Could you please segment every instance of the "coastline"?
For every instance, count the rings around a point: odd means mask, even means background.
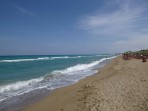
[[[73,60],[73,59],[78,57],[79,58],[78,60],[80,61],[75,61],[76,63],[76,65],[71,65],[70,67],[60,70],[57,69],[53,71],[45,76],[46,77],[42,76],[43,80],[40,85],[40,82],[36,83],[35,81],[35,83],[31,80],[26,81],[22,81],[20,86],[20,82],[19,82],[15,84],[8,85],[2,88],[1,91],[2,92],[4,91],[2,90],[8,90],[8,91],[0,94],[5,96],[3,97],[7,99],[0,102],[0,110],[7,111],[19,111],[23,108],[38,101],[42,100],[42,98],[46,97],[53,91],[58,88],[70,85],[71,84],[73,84],[86,77],[94,74],[97,73],[98,68],[100,68],[107,64],[111,59],[115,57],[116,56],[106,57],[108,58],[97,56],[99,55],[95,55],[93,56],[77,56],[72,57],[72,59],[69,57],[67,60],[67,56],[61,57],[60,58],[66,62],[68,60]],[[29,87],[26,89],[21,86],[22,85],[24,86],[29,85],[29,83],[32,86],[37,85],[35,86],[43,85],[41,86],[45,85],[47,87],[45,88],[41,88],[41,89],[37,87],[36,88],[35,90],[32,90],[26,93],[27,92],[22,93],[18,93],[24,89],[24,91],[29,90],[34,87]],[[10,95],[11,93],[11,92],[9,93],[9,89],[11,89],[12,86],[16,93],[15,95],[10,97],[10,98],[6,96],[8,92]],[[58,73],[62,73],[65,75],[63,76],[61,75],[50,78],[51,77],[50,74],[52,74],[52,72],[56,75]],[[45,67],[51,64],[44,64]],[[12,95],[14,91],[12,89]],[[23,71],[26,73],[27,73],[27,71]],[[18,89],[18,90],[15,90],[15,88]],[[58,56],[58,58],[56,57],[58,60],[59,58]],[[30,81],[32,81],[31,84],[30,83]],[[55,67],[56,69],[56,66],[52,66]],[[37,80],[38,78],[34,79]],[[57,61],[61,62],[59,60]],[[51,61],[48,62],[51,63]],[[41,62],[37,63],[40,64],[40,63]],[[84,61],[85,63],[85,64],[83,63]],[[53,72],[55,71],[56,73]],[[45,62],[47,62],[46,60]],[[19,90],[20,88],[21,90]],[[90,59],[91,58],[93,59]],[[63,65],[62,66],[63,68]],[[86,70],[83,70],[84,69]],[[40,81],[40,78],[39,79]],[[44,83],[46,84],[43,84]]]
[[[123,60],[121,57],[118,57],[114,59],[104,67],[98,70],[98,73],[87,77],[72,85],[57,89],[51,92],[51,94],[45,98],[39,101],[24,108],[22,111],[76,111],[110,111],[114,110],[115,111],[123,111],[127,110],[136,111],[144,111],[148,110],[148,85],[147,87],[148,81],[148,74],[147,76],[148,68],[148,63],[142,63],[142,61],[133,59],[128,61]]]

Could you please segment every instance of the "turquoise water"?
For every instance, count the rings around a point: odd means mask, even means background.
[[[36,56],[38,55],[32,56],[0,56],[0,101],[3,101],[14,96],[20,95],[26,93],[28,93],[33,90],[45,88],[50,90],[70,84],[74,83],[83,78],[92,74],[96,73],[96,72],[95,68],[99,67],[99,64],[104,60],[112,58],[115,55],[101,54],[99,55],[52,55]]]

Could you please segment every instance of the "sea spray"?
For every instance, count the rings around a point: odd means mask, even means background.
[[[28,59],[21,59],[9,60],[0,60],[0,62],[22,62],[31,61],[44,60],[49,60],[49,57],[43,57],[41,58]]]
[[[18,81],[14,83],[8,83],[4,85],[0,86],[0,101],[2,101],[8,98],[19,95],[30,92],[31,91],[37,89],[46,88],[51,90],[57,88],[65,86],[69,84],[71,84],[83,78],[92,74],[96,73],[96,71],[92,69],[105,60],[115,58],[111,56],[111,57],[106,58],[102,57],[102,59],[83,64],[80,63],[73,66],[68,67],[64,69],[59,70],[55,70],[45,75],[38,78],[34,78],[29,80],[23,81]],[[39,57],[36,59],[34,60],[47,60],[51,58],[58,59],[64,59],[71,58],[68,56],[64,56],[60,57]],[[72,56],[71,59],[77,58],[81,58],[86,56]],[[33,60],[31,59],[26,59],[29,60]],[[22,62],[23,62],[22,58],[21,61]],[[88,57],[90,57],[89,55]],[[20,60],[19,58],[18,60]]]

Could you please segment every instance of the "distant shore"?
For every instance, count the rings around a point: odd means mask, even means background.
[[[101,69],[99,69],[98,73],[81,80],[79,82],[72,85],[61,88],[58,89],[54,91],[47,97],[42,100],[24,108],[23,111],[148,111],[148,62],[143,63],[141,60],[134,59],[128,60],[124,60],[120,57],[114,58],[111,62]]]

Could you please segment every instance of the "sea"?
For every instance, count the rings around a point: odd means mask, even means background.
[[[49,92],[55,89],[69,85],[75,83],[84,78],[93,74],[97,73],[98,69],[99,68],[104,66],[107,62],[108,61],[116,57],[116,54],[95,54],[93,55],[36,55],[14,56],[0,56],[0,111],[16,111],[23,107],[27,104],[29,104],[34,101],[38,98],[43,96],[49,94]]]

